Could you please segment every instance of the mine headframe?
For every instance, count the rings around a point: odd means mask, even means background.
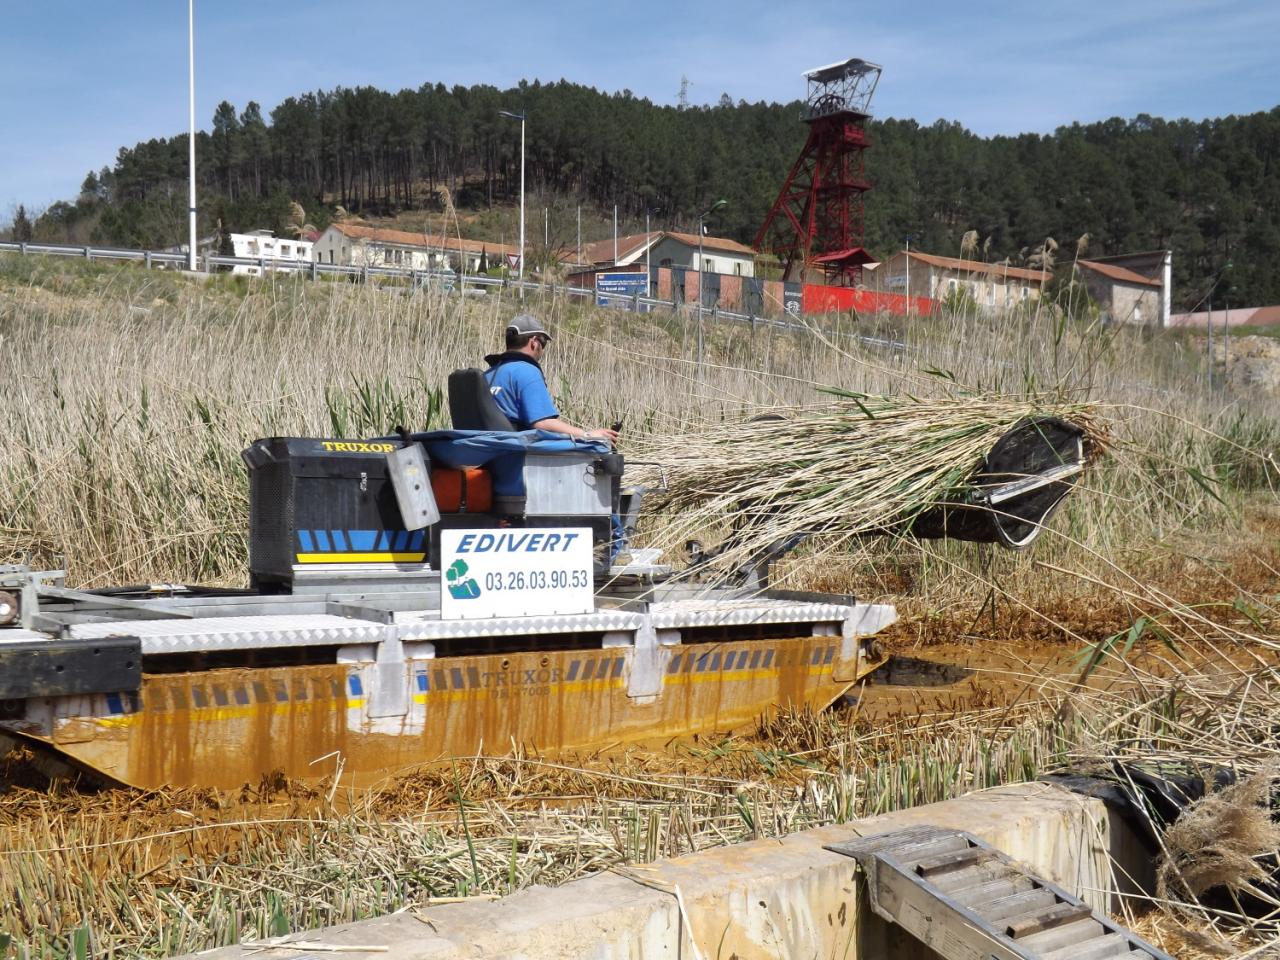
[[[784,279],[852,286],[860,280],[862,267],[873,260],[864,250],[864,193],[872,187],[866,178],[864,153],[869,146],[865,126],[882,67],[856,57],[805,72],[807,91],[803,118],[809,128],[807,139],[755,239],[755,249],[776,255],[784,265]]]

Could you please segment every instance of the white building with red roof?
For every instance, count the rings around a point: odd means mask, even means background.
[[[443,235],[411,232],[346,223],[333,223],[323,232],[313,245],[314,259],[318,262],[351,266],[378,266],[417,270],[452,269],[474,274],[479,268],[483,259],[487,268],[505,264],[513,269],[518,265],[518,250],[515,246]]]
[[[974,260],[945,257],[912,250],[898,252],[879,264],[870,275],[875,288],[885,292],[942,300],[964,293],[981,307],[993,310],[1006,309],[1037,298],[1053,275],[1047,271]]]
[[[664,230],[619,237],[616,242],[611,238],[583,246],[583,262],[595,268],[608,267],[669,267],[746,277],[754,277],[755,250],[732,239],[710,236],[701,237],[701,246],[697,235]]]
[[[1169,250],[1152,251],[1076,261],[1079,274],[1090,294],[1101,306],[1109,322],[1162,327],[1170,326],[1170,306],[1172,254]]]

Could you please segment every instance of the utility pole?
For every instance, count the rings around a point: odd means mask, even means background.
[[[649,288],[652,283],[651,270],[651,263],[650,210],[646,205],[645,216],[645,255],[646,277],[646,289],[645,291],[646,297],[649,293]]]
[[[1223,335],[1224,357],[1224,387],[1225,385],[1225,376],[1230,360],[1230,327],[1229,300],[1230,290],[1228,289],[1224,294],[1224,309],[1223,313],[1224,325]]]
[[[189,0],[189,149],[188,153],[189,169],[189,258],[188,262],[189,270],[195,272],[197,265],[197,212],[195,166],[195,135],[194,56],[194,0]]]
[[[906,315],[910,320],[911,312],[911,241],[917,239],[914,233],[909,233],[903,238],[906,243]]]
[[[521,298],[523,298],[523,270],[525,258],[525,133],[526,113],[522,111],[518,114],[510,111],[500,110],[498,115],[511,119],[519,120],[521,133],[520,213],[519,224],[519,249],[517,278],[521,285]]]
[[[1212,310],[1212,291],[1211,291],[1209,300],[1207,316],[1207,343],[1206,347],[1208,362],[1208,370],[1209,386],[1211,390],[1213,386],[1213,349]]]
[[[613,264],[616,268],[618,259],[618,210],[616,202],[613,208]]]
[[[581,249],[581,206],[578,204],[577,211],[577,245],[576,262],[581,265],[582,262]]]
[[[1206,349],[1209,363],[1209,381],[1211,389],[1213,385],[1214,356],[1213,345],[1212,298],[1218,286],[1226,277],[1233,267],[1232,260],[1227,260],[1219,271],[1211,287],[1206,299],[1208,300]],[[1223,313],[1224,335],[1224,375],[1228,360],[1227,351],[1229,351],[1229,306],[1230,280],[1224,291],[1224,309]]]
[[[1224,323],[1223,339],[1224,349],[1224,359],[1223,384],[1225,390],[1227,386],[1227,373],[1230,361],[1230,330],[1229,299],[1231,292],[1231,280],[1227,277],[1227,286],[1224,290],[1224,311],[1223,315]],[[1223,268],[1223,273],[1227,274],[1231,271],[1233,266],[1232,261],[1228,259]]]

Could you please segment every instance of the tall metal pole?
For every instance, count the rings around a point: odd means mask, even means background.
[[[525,127],[526,115],[523,111],[520,115],[521,135],[521,180],[520,203],[520,224],[518,280],[522,282],[525,256]],[[521,297],[523,297],[523,286],[521,286]]]
[[[526,114],[522,112],[518,114],[507,110],[498,110],[499,115],[508,119],[519,120],[521,128],[520,202],[519,239],[519,245],[517,269],[517,277],[521,298],[523,298],[523,272],[525,257],[525,130]]]
[[[645,240],[646,292],[646,297],[649,293],[649,288],[652,282],[651,273],[651,260],[650,256],[651,250],[650,225],[650,211],[646,206]]]
[[[1213,337],[1212,314],[1212,292],[1211,292],[1208,305],[1207,322],[1207,342],[1206,347],[1208,362],[1208,377],[1210,390],[1213,386]]]
[[[1229,298],[1231,290],[1230,280],[1228,278],[1227,285],[1224,291],[1224,302],[1223,321],[1224,325],[1222,342],[1224,351],[1224,360],[1222,384],[1225,390],[1227,384],[1227,373],[1230,361],[1230,342],[1231,336],[1230,325]],[[1221,272],[1224,276],[1233,266],[1232,261],[1227,260]]]
[[[549,208],[544,206],[544,248],[549,249]]]
[[[1224,324],[1223,336],[1224,358],[1224,368],[1223,385],[1225,390],[1227,382],[1226,377],[1230,361],[1230,340],[1231,336],[1229,310],[1229,288],[1227,292],[1224,296],[1224,310],[1223,314]]]
[[[581,206],[578,204],[577,211],[577,247],[576,262],[581,265],[582,262],[581,251]]]
[[[614,203],[613,212],[613,266],[617,267],[618,253],[618,232],[617,209],[617,205]]]
[[[905,276],[906,280],[905,287],[905,292],[907,300],[906,309],[907,318],[910,318],[911,310],[910,287],[910,236],[905,237]]]
[[[699,339],[701,344],[704,291],[704,282],[703,239],[705,231],[705,219],[721,207],[725,205],[727,201],[722,198],[715,201],[709,209],[699,214],[697,219],[698,227],[698,260],[697,264],[698,282],[698,299]]]
[[[194,0],[189,0],[189,179],[189,271],[196,271],[197,255],[197,220],[195,166],[195,135],[194,54]]]
[[[700,215],[698,219],[698,262],[697,266],[698,282],[698,300],[699,336],[701,345],[701,335],[703,296],[703,251],[704,215]],[[701,364],[701,352],[699,361]]]

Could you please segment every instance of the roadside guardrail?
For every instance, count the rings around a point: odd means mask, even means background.
[[[702,318],[747,323],[752,326],[811,332],[812,326],[801,321],[726,310],[716,305],[692,304],[634,294],[618,294],[582,287],[466,274],[450,270],[417,270],[391,266],[326,264],[318,261],[302,261],[265,257],[252,258],[206,254],[197,256],[197,264],[207,273],[219,268],[258,267],[262,274],[275,273],[297,275],[312,280],[333,276],[364,282],[371,278],[389,278],[407,280],[412,288],[431,283],[457,287],[458,291],[500,289],[561,294],[576,298],[590,298],[607,305],[639,312],[685,308]],[[148,268],[188,268],[189,253],[35,242],[0,241],[0,252],[67,257],[89,261],[139,262]],[[853,335],[853,339],[866,346],[900,354],[910,349],[906,342],[871,336]]]

